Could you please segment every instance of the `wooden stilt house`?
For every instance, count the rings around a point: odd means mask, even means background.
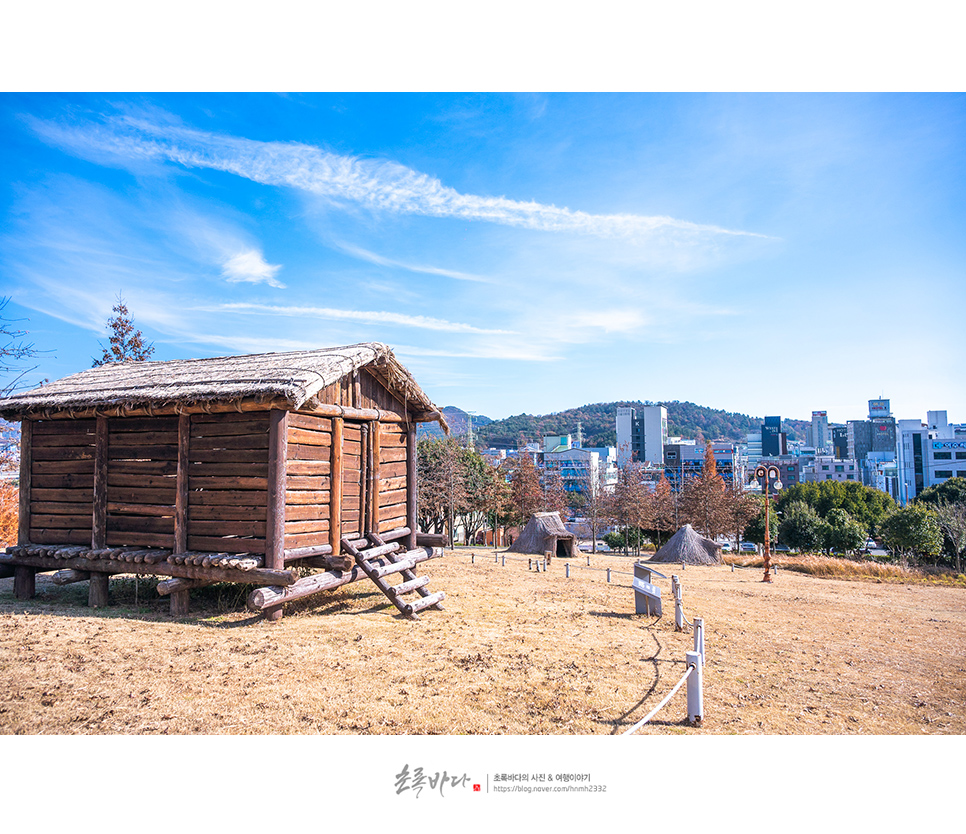
[[[100,366],[0,401],[0,417],[21,421],[20,511],[18,543],[0,556],[0,572],[13,574],[16,596],[27,599],[34,594],[35,572],[55,570],[55,582],[90,581],[90,605],[105,605],[111,574],[135,573],[165,576],[158,591],[171,594],[172,612],[185,613],[191,588],[221,580],[256,585],[248,604],[273,619],[280,617],[283,602],[368,577],[408,616],[441,600],[411,568],[436,554],[435,541],[416,532],[416,424],[436,420],[448,431],[441,414],[385,344],[367,343],[319,350],[166,362],[132,362]],[[323,569],[300,579],[295,567],[301,565]],[[406,581],[393,587],[386,578],[396,573]]]

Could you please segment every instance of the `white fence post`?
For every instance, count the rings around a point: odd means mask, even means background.
[[[700,724],[703,718],[703,666],[701,655],[697,652],[686,652],[687,666],[695,666],[687,681],[687,698],[688,720],[691,725]]]
[[[672,574],[672,590],[674,595],[675,605],[675,631],[679,632],[684,630],[684,617],[682,595],[682,589],[678,577]]]
[[[570,566],[569,562],[565,564],[565,577],[569,579],[570,577]]]
[[[695,617],[694,622],[694,651],[699,654],[703,665],[705,662],[704,627],[702,618]]]

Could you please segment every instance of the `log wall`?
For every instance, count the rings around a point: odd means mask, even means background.
[[[58,420],[31,421],[28,456],[30,477],[24,502],[29,508],[29,521],[26,531],[29,541],[45,544],[68,544],[87,545],[91,543],[93,519],[93,488],[96,433],[96,419],[84,419],[66,424]]]
[[[265,553],[268,494],[270,413],[266,411],[230,414],[191,415],[189,452],[187,547],[189,551],[239,553],[244,552]]]
[[[409,486],[407,482],[407,433],[403,425],[386,423],[379,425],[379,468],[376,474],[378,485],[377,531],[381,534],[407,525],[407,503]]]
[[[293,413],[288,414],[286,482],[286,496],[284,550],[291,550],[308,547],[320,547],[329,544],[330,514],[329,510],[332,430],[332,418]]]

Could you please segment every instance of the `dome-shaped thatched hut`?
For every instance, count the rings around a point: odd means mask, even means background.
[[[543,555],[547,553],[564,558],[575,558],[575,535],[567,531],[558,512],[535,513],[508,551]]]
[[[699,534],[687,523],[675,533],[669,540],[649,561],[653,562],[672,563],[678,562],[688,565],[712,565],[721,563],[720,553],[721,547],[717,543]]]

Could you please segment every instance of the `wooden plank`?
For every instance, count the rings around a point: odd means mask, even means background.
[[[106,542],[106,526],[108,495],[109,489],[108,480],[110,441],[108,417],[99,416],[96,420],[95,434],[96,440],[96,452],[93,479],[93,488],[91,546],[96,549],[104,547]]]
[[[329,512],[328,503],[320,505],[316,504],[298,505],[288,505],[286,508],[286,521],[296,520],[321,519],[328,522],[329,516]]]
[[[259,517],[263,517],[266,513],[266,504],[258,506],[254,505],[219,506],[215,505],[190,505],[188,510],[190,522],[204,520],[212,521],[221,519],[234,520],[244,520]]]
[[[385,506],[380,509],[380,520],[395,518],[401,517],[405,519],[408,515],[408,503],[402,503],[388,506]]]
[[[380,492],[383,496],[389,493],[401,490],[405,491],[407,487],[407,481],[405,475],[390,478],[386,477],[381,478],[378,483],[378,487]]]
[[[327,519],[315,520],[293,521],[286,520],[284,526],[284,536],[288,537],[293,535],[302,533],[325,532],[329,531],[329,523]]]
[[[328,477],[330,470],[330,460],[318,461],[300,461],[289,459],[286,466],[288,476],[305,476]]]
[[[246,419],[241,421],[227,422],[223,420],[212,423],[194,423],[192,429],[192,437],[196,438],[209,437],[224,437],[236,435],[254,435],[269,432],[270,428],[268,423],[263,417],[262,419]],[[244,417],[249,418],[249,414]]]
[[[401,478],[406,479],[408,484],[408,469],[406,461],[387,462],[383,457],[381,465],[381,470],[384,478]]]
[[[63,489],[84,488],[92,490],[93,478],[93,470],[89,473],[74,473],[40,474],[35,472],[29,476],[32,488],[53,489]]]
[[[259,519],[237,520],[218,519],[214,520],[206,520],[192,519],[189,530],[189,538],[195,537],[228,536],[254,537],[262,539],[266,537],[266,522],[264,517]],[[197,549],[193,547],[188,549]]]
[[[200,428],[206,424],[212,423],[219,424],[260,420],[265,429],[266,433],[269,429],[269,415],[272,408],[272,403],[263,403],[260,408],[248,408],[244,412],[232,411],[230,405],[218,413],[205,414],[205,413],[192,414],[192,424]]]
[[[287,478],[287,487],[291,490],[329,491],[330,481],[329,477],[294,476],[290,475]]]
[[[269,467],[266,518],[264,534],[266,538],[265,561],[266,568],[279,569],[284,568],[284,528],[287,497],[286,486],[286,473],[287,445],[290,432],[287,421],[288,411],[274,410],[270,413],[269,456]],[[252,535],[259,534],[253,530]]]
[[[159,476],[168,475],[175,476],[177,472],[177,462],[169,460],[112,460],[110,464],[110,472],[117,474],[140,475],[152,475]]]
[[[81,446],[40,446],[35,444],[32,455],[33,461],[55,461],[56,462],[94,460],[94,447],[89,445]]]
[[[340,551],[340,543],[342,536],[343,465],[342,453],[344,420],[337,417],[332,419],[332,443],[330,449],[330,493],[328,499],[330,513],[329,518],[329,543],[332,548],[332,553],[338,555]],[[312,503],[325,503],[320,500]],[[293,545],[286,544],[287,548]]]
[[[108,514],[106,521],[106,528],[108,532],[134,532],[163,533],[173,537],[174,525],[173,514],[166,518],[142,516],[131,516]],[[169,538],[163,546],[170,548],[173,540]]]
[[[259,449],[268,451],[269,445],[269,433],[223,436],[216,437],[202,436],[193,436],[191,440],[191,448],[193,454],[198,451],[221,449],[252,450]]]
[[[31,517],[31,523],[32,527],[54,529],[91,529],[91,514],[61,515],[33,514]]]
[[[266,491],[268,487],[268,479],[263,477],[196,477],[189,474],[189,489],[194,490],[203,489],[226,490],[259,490]]]
[[[154,505],[168,505],[174,508],[176,501],[175,481],[171,480],[171,488],[161,489],[146,489],[109,487],[108,502],[120,503]]]
[[[287,490],[285,494],[285,501],[286,505],[329,505],[332,500],[332,491]]]
[[[188,522],[188,503],[189,479],[188,475],[191,432],[191,420],[189,414],[180,414],[178,418],[178,428],[177,437],[178,447],[176,481],[175,512],[173,547],[174,552],[184,552],[187,548]]]
[[[73,475],[86,475],[90,479],[94,471],[94,459],[75,461],[32,461],[31,468],[33,476],[66,474]]]
[[[381,444],[387,448],[399,447],[404,448],[407,442],[407,433],[399,430],[389,431],[383,430],[379,432]]]
[[[108,501],[106,511],[111,514],[125,514],[139,516],[162,517],[168,517],[177,518],[177,510],[176,505],[168,504],[145,504],[118,502]]]
[[[327,532],[294,534],[285,536],[285,549],[290,550],[298,548],[320,545],[329,545],[331,548],[330,537],[331,530]]]
[[[320,446],[331,446],[331,431],[320,431],[308,429],[289,428],[288,437],[288,442],[298,444]]]
[[[380,519],[378,534],[383,536],[397,529],[403,528],[408,531],[408,527],[406,525],[406,519],[403,515],[399,517],[393,518]]]
[[[47,515],[69,515],[90,516],[93,510],[93,502],[58,502],[30,501],[30,514]]]
[[[60,421],[44,420],[33,421],[35,434],[39,437],[82,435],[89,435],[92,445],[94,441],[95,425],[95,419],[83,419],[79,420]]]
[[[29,535],[31,524],[31,513],[30,506],[33,486],[32,479],[32,453],[34,421],[22,420],[21,426],[20,462],[19,477],[18,534],[18,544],[25,544],[30,541]]]
[[[89,546],[91,541],[91,529],[89,524],[83,528],[70,530],[49,528],[31,527],[29,533],[28,541],[38,544],[75,544]]]
[[[108,487],[148,489],[169,488],[173,491],[176,487],[176,476],[138,475],[121,474],[113,472],[108,466],[107,479]]]
[[[201,536],[189,534],[188,549],[195,551],[230,553],[264,553],[265,547],[265,541],[261,538],[241,538]]]
[[[112,434],[136,434],[148,432],[169,432],[173,434],[171,442],[176,444],[177,440],[176,434],[178,430],[178,415],[171,416],[125,417],[112,417],[110,423],[110,430]]]
[[[177,445],[146,444],[135,446],[116,448],[112,443],[109,454],[110,460],[146,460],[177,461]]]
[[[401,447],[391,446],[383,449],[383,460],[387,462],[395,462],[404,461],[408,459],[407,447]]]
[[[268,449],[199,450],[191,446],[190,461],[192,468],[217,465],[232,465],[240,470],[246,467],[256,466],[260,464],[267,468],[268,458]],[[246,474],[242,472],[238,474]]]
[[[321,416],[294,412],[289,412],[289,424],[290,428],[306,429],[329,432],[331,431],[331,418]]]
[[[313,461],[330,460],[331,456],[328,447],[315,445],[301,444],[289,444],[287,453],[289,460],[296,460]]]
[[[91,504],[93,500],[93,491],[92,487],[79,489],[52,489],[32,487],[29,491],[32,501],[57,502],[72,503]]]
[[[250,506],[264,508],[267,504],[267,490],[206,490],[204,491],[189,491],[188,497],[190,509],[198,506]]]
[[[381,495],[381,501],[384,506],[388,506],[396,504],[403,504],[407,502],[408,492],[405,488],[383,492]]]
[[[152,445],[177,446],[178,442],[178,431],[163,431],[156,428],[145,431],[117,431],[113,420],[110,429],[110,443],[113,448],[129,449]]]

